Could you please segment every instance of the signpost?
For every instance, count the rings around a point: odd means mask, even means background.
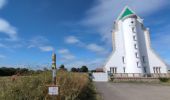
[[[51,95],[58,95],[59,93],[59,88],[56,86],[49,86],[48,89],[48,94]]]
[[[46,96],[51,97],[52,97],[52,100],[60,100],[59,91],[59,87],[60,86],[56,85],[56,55],[57,54],[53,53],[52,58],[52,85],[47,85],[48,87],[48,95]],[[45,99],[47,100],[47,98]],[[51,100],[51,99],[50,98],[50,100]]]
[[[55,86],[56,84],[56,55],[57,54],[53,53],[52,58],[52,81]]]
[[[60,90],[59,91],[59,86],[57,85],[47,85],[48,89],[48,93],[45,100],[61,100],[59,92]]]

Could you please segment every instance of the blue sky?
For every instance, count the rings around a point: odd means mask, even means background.
[[[35,69],[42,68],[46,66],[50,66],[51,62],[51,57],[52,51],[55,51],[57,55],[57,65],[65,64],[67,68],[75,67],[79,67],[82,65],[87,65],[91,69],[98,67],[102,67],[111,52],[112,48],[111,39],[111,32],[114,22],[123,8],[127,5],[136,12],[137,15],[144,19],[144,25],[150,28],[151,36],[151,41],[153,49],[166,61],[166,63],[170,64],[170,53],[169,55],[170,47],[170,20],[169,22],[170,14],[170,4],[169,0],[0,0],[0,66],[26,67]]]

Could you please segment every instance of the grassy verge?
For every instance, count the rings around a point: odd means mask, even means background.
[[[42,72],[41,74],[28,76],[20,76],[14,81],[11,80],[11,77],[0,77],[0,100],[44,100],[47,94],[47,89],[46,85],[50,84],[51,82],[51,73],[49,72]],[[57,83],[60,87],[60,93],[62,100],[99,100],[95,90],[95,88],[93,84],[90,80],[87,74],[79,73],[74,73],[61,71],[57,73]]]

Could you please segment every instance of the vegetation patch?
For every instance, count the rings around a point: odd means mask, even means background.
[[[43,100],[46,98],[48,90],[46,85],[52,84],[51,83],[51,73],[50,71],[46,71],[44,72],[39,73],[41,74],[37,74],[26,76],[17,76],[17,77],[14,81],[10,79],[12,78],[10,77],[0,77],[0,100]],[[60,95],[62,99],[60,100],[96,100],[96,93],[95,88],[92,82],[91,82],[87,73],[75,73],[61,70],[57,72],[57,83],[60,87]]]
[[[165,77],[161,77],[159,78],[160,82],[168,82],[169,80],[170,79]]]

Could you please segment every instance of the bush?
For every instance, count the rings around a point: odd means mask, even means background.
[[[162,82],[168,82],[169,80],[169,78],[161,77],[158,79]]]

